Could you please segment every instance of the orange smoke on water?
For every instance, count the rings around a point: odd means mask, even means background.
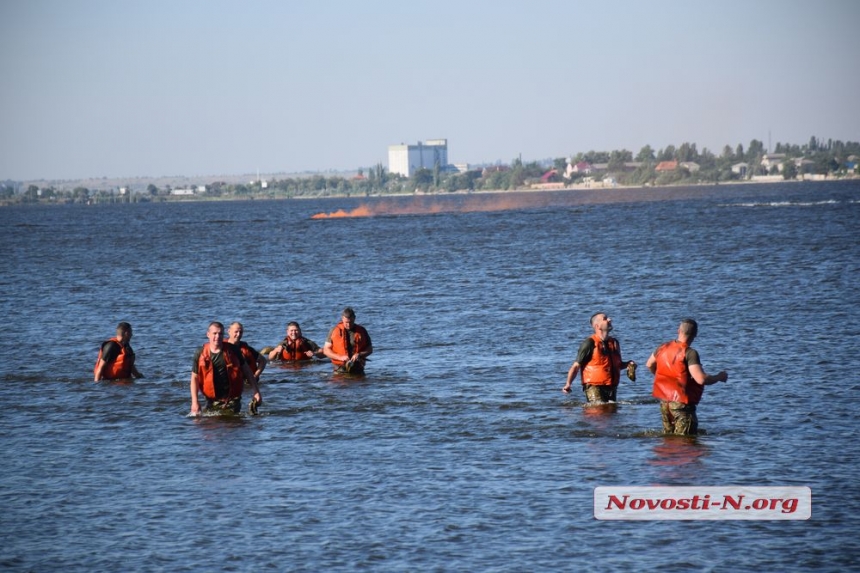
[[[618,202],[676,200],[694,196],[695,191],[687,194],[676,188],[622,188],[618,189],[580,189],[557,192],[547,192],[535,191],[476,194],[432,195],[414,196],[408,199],[398,200],[385,199],[375,203],[363,204],[349,211],[341,209],[330,213],[320,213],[313,215],[312,219],[350,218],[405,215],[429,215],[445,213],[461,213],[517,210],[613,203]]]
[[[310,218],[315,219],[350,218],[401,215],[424,215],[449,213],[487,212],[541,207],[546,205],[546,201],[531,193],[526,196],[502,197],[492,194],[473,196],[466,200],[454,197],[440,197],[436,198],[416,197],[409,203],[401,204],[385,201],[375,205],[369,205],[365,204],[348,211],[342,209],[329,213],[317,213]]]
[[[370,217],[376,214],[369,208],[365,206],[360,206],[348,212],[341,209],[337,211],[329,213],[317,213],[310,218],[314,219],[344,218],[357,217]]]

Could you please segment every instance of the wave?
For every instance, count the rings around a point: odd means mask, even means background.
[[[812,207],[824,205],[831,205],[840,204],[841,201],[834,200],[811,201],[784,201],[762,202],[736,203],[721,204],[720,207],[768,207],[772,208],[785,207]],[[849,203],[854,203],[858,201],[849,201]]]

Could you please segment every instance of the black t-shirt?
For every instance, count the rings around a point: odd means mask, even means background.
[[[120,353],[122,348],[115,340],[108,340],[103,344],[101,349],[102,353],[102,358],[106,363],[110,363],[116,360]],[[127,343],[124,348],[130,359],[134,357],[134,353],[131,348]]]

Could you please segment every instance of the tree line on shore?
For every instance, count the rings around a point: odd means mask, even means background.
[[[25,190],[11,181],[0,183],[0,203],[111,203],[219,199],[311,198],[337,196],[362,196],[419,193],[442,193],[489,190],[496,191],[526,189],[539,184],[554,183],[567,187],[611,180],[613,185],[683,185],[736,182],[762,175],[778,175],[789,181],[805,173],[830,177],[857,175],[860,143],[829,140],[825,143],[812,136],[806,145],[778,143],[769,156],[762,141],[753,139],[746,148],[740,144],[733,148],[727,145],[718,155],[705,148],[699,151],[695,143],[684,143],[677,147],[671,145],[656,151],[648,144],[635,155],[627,150],[581,152],[569,157],[524,163],[520,158],[507,165],[497,164],[461,172],[452,172],[437,164],[433,169],[419,169],[410,177],[390,173],[380,164],[363,169],[353,177],[313,175],[239,184],[214,181],[196,191],[179,194],[168,185],[162,188],[149,184],[145,191],[131,191],[130,188],[93,190],[80,186],[70,188],[29,185]],[[588,169],[572,171],[569,166],[587,165]],[[658,169],[667,162],[677,163],[670,169]],[[767,157],[776,157],[774,161],[762,162]]]

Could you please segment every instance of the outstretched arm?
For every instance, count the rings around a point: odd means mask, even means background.
[[[693,379],[699,384],[704,386],[713,384],[719,382],[726,382],[728,378],[727,372],[723,371],[720,372],[716,375],[708,375],[698,363],[694,365],[689,365],[689,372]]]

